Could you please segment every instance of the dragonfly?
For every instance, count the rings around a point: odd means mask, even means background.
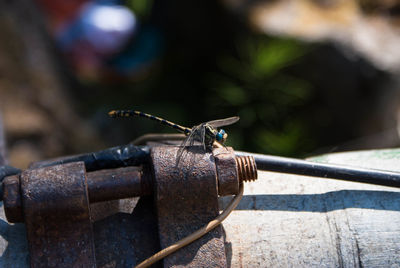
[[[224,129],[218,129],[218,128],[236,123],[240,118],[236,116],[223,119],[214,120],[202,123],[191,128],[185,127],[159,117],[139,111],[133,110],[113,110],[109,112],[109,116],[113,118],[128,117],[134,117],[134,116],[146,118],[155,121],[159,122],[159,123],[170,127],[186,135],[187,136],[182,143],[180,148],[177,153],[177,163],[179,162],[183,154],[186,147],[189,146],[189,147],[193,146],[196,142],[201,144],[206,151],[206,148],[211,148],[216,143],[223,146],[228,136]]]

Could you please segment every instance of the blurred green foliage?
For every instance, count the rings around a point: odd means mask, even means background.
[[[209,80],[211,93],[207,95],[211,110],[216,110],[224,114],[229,111],[240,116],[241,120],[237,127],[229,127],[229,132],[232,136],[230,142],[237,148],[242,148],[249,151],[282,155],[302,155],[313,148],[312,139],[309,138],[311,131],[307,125],[307,118],[299,112],[300,108],[309,102],[313,93],[313,87],[305,81],[288,73],[286,69],[302,60],[302,56],[307,52],[307,47],[292,40],[269,38],[265,36],[254,35],[244,40],[238,41],[236,48],[236,55],[224,55],[218,60],[219,73],[212,74]]]
[[[149,16],[151,12],[153,4],[153,1],[151,0],[127,0],[126,3],[127,6],[134,11],[134,12],[139,18],[143,19]]]

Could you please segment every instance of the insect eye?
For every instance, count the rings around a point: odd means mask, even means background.
[[[216,135],[216,139],[217,141],[221,141],[223,138],[223,133],[222,135],[219,131]]]
[[[223,129],[219,129],[221,130],[216,134],[216,140],[219,141],[223,141],[226,135],[226,133]]]

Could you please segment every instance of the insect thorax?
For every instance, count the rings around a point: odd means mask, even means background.
[[[213,146],[212,145],[216,139],[216,134],[219,132],[216,129],[208,125],[206,125],[205,128],[205,144],[209,146]]]

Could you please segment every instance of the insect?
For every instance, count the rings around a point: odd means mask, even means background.
[[[214,142],[218,142],[218,143],[223,145],[229,135],[222,129],[218,130],[217,128],[224,126],[231,125],[239,120],[238,116],[206,122],[195,126],[191,128],[185,127],[159,117],[154,116],[149,114],[138,111],[132,110],[114,110],[109,112],[109,116],[113,118],[122,117],[130,117],[135,116],[142,117],[159,122],[159,123],[170,127],[180,132],[185,134],[187,137],[182,143],[180,148],[177,153],[177,163],[182,155],[186,146],[193,146],[197,142],[203,146],[204,150],[213,146]]]

